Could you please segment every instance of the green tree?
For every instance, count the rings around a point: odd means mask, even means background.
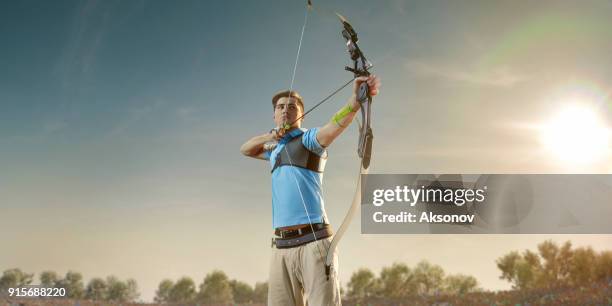
[[[445,278],[443,282],[444,284],[444,292],[451,294],[464,294],[478,290],[478,281],[473,276],[469,276],[460,274],[450,275]]]
[[[109,301],[122,303],[127,302],[132,302],[136,300],[139,295],[136,281],[132,279],[128,279],[125,283],[114,276],[108,276],[106,280],[107,288],[107,300]]]
[[[233,303],[234,299],[231,288],[230,283],[227,277],[224,272],[216,270],[206,276],[203,282],[199,287],[199,293],[198,291],[197,301],[204,303],[216,304]]]
[[[4,271],[2,277],[0,277],[0,289],[4,292],[7,288],[14,287],[20,287],[31,284],[33,279],[33,274],[29,274],[25,273],[17,268]]]
[[[268,283],[266,282],[262,282],[264,283],[256,283],[254,288],[253,297],[253,302],[256,303],[267,303],[268,287]]]
[[[171,303],[189,303],[193,302],[196,296],[195,283],[191,278],[187,277],[183,277],[177,281],[170,292],[169,299]]]
[[[41,286],[47,288],[55,288],[59,280],[59,278],[56,272],[52,271],[42,271],[39,278]]]
[[[529,265],[533,267],[537,270],[541,270],[542,269],[542,265],[540,261],[540,258],[537,253],[535,253],[529,250],[525,250],[523,253],[523,258]]]
[[[537,286],[538,275],[542,273],[536,270],[536,267],[534,266],[527,260],[523,257],[516,261],[514,268],[516,272],[516,280],[517,287],[522,289],[533,288]]]
[[[367,299],[371,297],[375,296],[377,283],[374,273],[368,269],[362,268],[353,274],[348,284],[347,283],[348,291],[346,297],[359,303],[363,303]]]
[[[599,281],[607,281],[612,280],[612,251],[602,251],[597,257],[596,266],[595,279]]]
[[[72,271],[68,271],[63,279],[59,280],[57,283],[57,287],[61,288],[65,288],[66,292],[66,296],[69,298],[73,298],[78,299],[84,297],[84,289],[83,278],[81,274],[77,272]]]
[[[559,267],[557,259],[557,255],[559,251],[558,246],[553,242],[548,240],[538,245],[539,254],[540,254],[544,261],[542,278],[544,283],[552,283],[558,281],[558,273]]]
[[[518,288],[518,284],[516,282],[516,270],[515,268],[516,264],[521,258],[520,254],[516,250],[510,253],[503,256],[496,261],[497,266],[503,274],[499,277],[513,283],[513,288]]]
[[[567,241],[562,247],[560,247],[550,239],[539,244],[538,248],[540,256],[543,260],[543,264],[539,281],[537,285],[539,287],[548,286],[554,284],[562,284],[568,282],[571,267],[572,255],[571,242]]]
[[[236,280],[231,280],[229,283],[235,303],[253,303],[253,295],[254,291],[252,287],[246,283]]]
[[[108,288],[106,282],[101,278],[92,278],[88,283],[85,290],[85,298],[89,300],[99,301],[107,299],[108,295]]]
[[[127,287],[127,301],[132,302],[137,300],[140,296],[137,283],[135,279],[129,279],[126,281]]]
[[[376,288],[379,288],[378,295],[393,299],[403,299],[408,297],[416,288],[414,281],[414,277],[411,270],[407,265],[400,263],[395,263],[390,267],[385,267],[381,270],[380,277],[378,280]]]
[[[168,279],[163,279],[158,286],[154,300],[157,303],[166,303],[171,301],[170,298],[170,294],[174,285],[172,281]]]
[[[574,250],[571,262],[569,266],[570,278],[569,283],[574,286],[580,286],[584,284],[593,282],[595,280],[597,267],[596,263],[597,259],[597,255],[591,247],[585,248],[578,248]]]
[[[516,251],[505,255],[496,261],[498,267],[502,273],[500,278],[510,281],[515,289],[544,288],[560,284],[564,285],[577,286],[603,280],[612,279],[612,251],[605,251],[598,254],[590,247],[584,247],[573,249],[570,241],[565,242],[561,247],[549,240],[538,244],[538,253],[527,250],[521,255]]]
[[[530,251],[526,251],[522,256],[516,251],[510,253],[505,255],[496,261],[498,267],[502,272],[501,279],[505,279],[512,283],[514,289],[524,289],[536,287],[538,281],[541,277],[542,273],[541,271],[542,267],[540,263],[538,255]]]
[[[444,270],[440,266],[431,264],[426,261],[422,261],[418,263],[413,272],[415,282],[416,282],[419,289],[419,293],[426,294],[432,294],[442,289],[444,276]]]

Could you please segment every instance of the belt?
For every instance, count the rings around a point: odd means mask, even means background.
[[[314,232],[307,233],[301,236],[292,238],[272,238],[272,247],[276,246],[276,248],[280,249],[291,248],[303,245],[309,243],[313,241],[327,238],[333,235],[331,228],[327,227]]]
[[[312,232],[315,231],[315,232],[329,227],[329,224],[321,223],[314,223],[316,224],[312,224],[312,228],[310,225],[304,225],[303,227],[295,229],[287,230],[282,230],[277,228],[275,231],[275,235],[281,238],[281,239],[290,238],[296,238]]]

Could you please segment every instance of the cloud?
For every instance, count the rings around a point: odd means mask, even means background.
[[[449,81],[468,83],[478,85],[498,87],[512,87],[527,80],[527,77],[515,73],[507,67],[500,67],[496,69],[477,69],[462,67],[452,67],[426,61],[413,60],[405,61],[405,66],[408,71],[420,77],[426,77],[437,78]]]

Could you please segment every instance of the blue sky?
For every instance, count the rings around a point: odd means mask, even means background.
[[[239,147],[246,139],[272,129],[271,94],[289,86],[305,5],[300,1],[184,1],[3,1],[0,5],[0,198],[0,237],[13,251],[0,253],[0,268],[20,267],[30,272],[79,270],[89,277],[113,274],[138,279],[144,298],[149,299],[161,278],[189,275],[199,283],[213,269],[223,269],[232,277],[251,282],[266,280],[270,224],[269,165],[240,156]],[[315,1],[316,10],[309,17],[295,83],[309,107],[352,77],[342,68],[348,63],[338,22],[329,12],[338,11],[350,20],[360,35],[360,45],[383,80],[382,94],[374,100],[373,119],[375,139],[372,167],[373,173],[550,173],[569,172],[610,173],[612,165],[609,153],[591,164],[567,165],[542,147],[534,130],[572,97],[594,109],[608,127],[612,119],[609,95],[611,91],[612,40],[609,35],[612,6],[609,1]],[[426,257],[453,273],[476,275],[486,289],[508,288],[499,278],[493,260],[509,250],[531,248],[550,236],[490,236],[479,240],[458,236],[360,236],[358,219],[339,246],[347,254],[361,253],[364,257],[340,256],[343,282],[361,265],[377,269],[398,260],[413,264]],[[331,148],[325,180],[327,210],[333,223],[339,223],[351,200],[357,167],[355,126],[350,128]],[[350,95],[346,89],[306,118],[306,127],[323,125]],[[611,248],[610,236],[551,237],[558,241],[571,238],[575,244]],[[229,237],[243,238],[243,230],[253,236],[243,246],[229,245],[214,234],[225,228]],[[466,250],[454,259],[443,255],[462,248]],[[245,259],[244,248],[255,254]]]

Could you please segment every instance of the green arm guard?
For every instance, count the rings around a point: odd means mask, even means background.
[[[351,105],[351,103],[349,103],[342,108],[331,118],[331,122],[333,122],[337,124],[339,126],[343,128],[346,127],[339,123],[348,115],[348,114],[354,111]]]

